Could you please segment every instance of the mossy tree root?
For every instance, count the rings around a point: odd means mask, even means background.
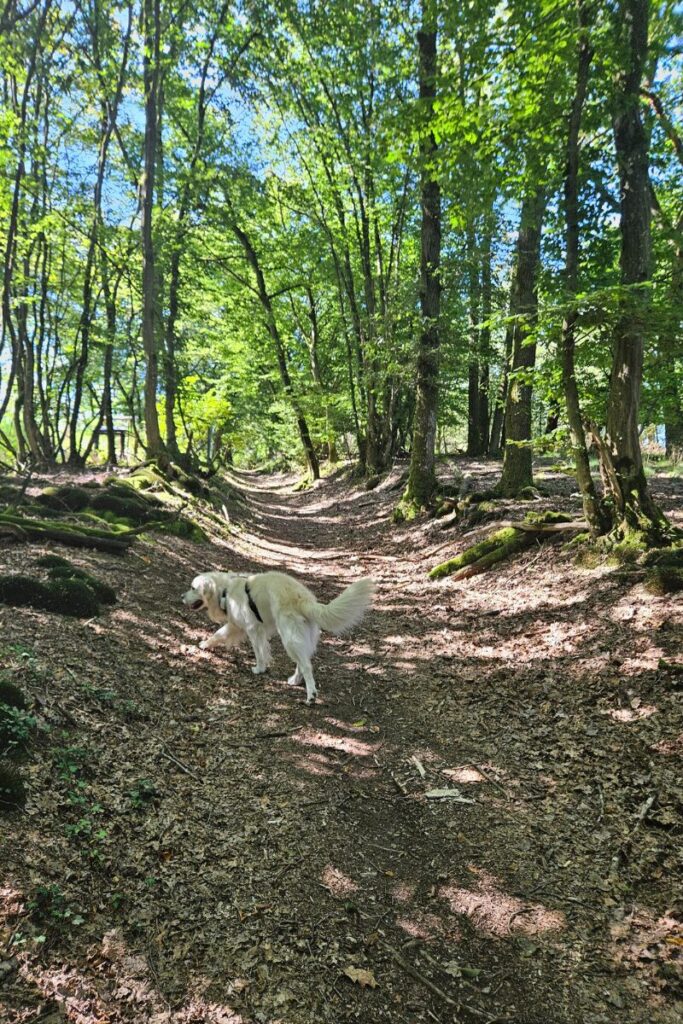
[[[91,548],[114,554],[125,554],[129,547],[137,531],[132,530],[114,535],[101,530],[80,526],[61,524],[57,527],[54,523],[3,512],[0,516],[0,526],[13,527],[21,539],[39,541],[51,540],[68,546],[80,548]]]
[[[454,558],[435,566],[429,573],[429,578],[438,579],[450,576],[455,580],[464,579],[482,573],[497,563],[533,545],[539,537],[556,535],[567,530],[586,530],[586,522],[569,521],[563,514],[552,512],[538,514],[529,513],[523,522],[515,523],[507,523],[486,538],[471,546]]]

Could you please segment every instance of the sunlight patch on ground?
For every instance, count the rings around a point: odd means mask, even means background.
[[[321,874],[321,884],[333,895],[340,898],[345,898],[357,892],[359,887],[357,883],[339,869],[330,864],[326,865]]]
[[[668,756],[683,756],[683,732],[676,737],[671,739],[664,739],[653,745],[652,749],[658,753]]]
[[[364,742],[354,738],[337,736],[324,732],[305,729],[292,738],[297,742],[309,746],[337,750],[344,753],[366,758],[377,752],[381,745],[379,742],[375,743]]]
[[[461,783],[483,783],[487,781],[484,775],[475,768],[467,766],[462,768],[444,769],[441,773],[454,782]]]
[[[482,869],[469,868],[477,878],[474,890],[454,885],[443,885],[439,890],[439,896],[447,901],[453,912],[466,916],[481,933],[494,937],[505,937],[517,934],[529,936],[565,928],[566,921],[563,913],[551,910],[540,904],[532,904],[505,893],[494,876]]]
[[[681,961],[683,954],[683,923],[670,911],[658,916],[655,911],[635,904],[629,913],[621,917],[617,911],[610,927],[613,958],[618,964],[641,971],[651,965],[657,967],[658,978],[650,980],[650,988],[653,980],[656,987],[661,987],[661,969],[664,964],[673,975],[680,975]]]
[[[362,732],[368,732],[370,728],[365,722],[364,720],[359,719],[358,722],[351,724],[332,717],[327,717],[323,720],[334,727],[355,733]]]
[[[434,914],[416,912],[412,917],[405,916],[397,918],[395,924],[409,936],[426,941],[432,941],[445,936],[445,930],[443,922]],[[448,938],[457,938],[451,932]]]
[[[405,903],[411,901],[415,896],[417,889],[417,884],[413,882],[401,881],[397,881],[392,888],[391,895],[396,901]]]
[[[638,705],[637,707],[614,709],[607,712],[609,716],[619,723],[629,723],[647,718],[656,713],[657,713],[657,707],[652,705]]]

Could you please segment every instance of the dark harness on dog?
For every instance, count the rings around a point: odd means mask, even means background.
[[[251,610],[254,614],[259,622],[263,623],[263,620],[260,614],[257,606],[255,602],[252,597],[249,587],[248,582],[245,581],[245,590],[248,601],[249,606]]]
[[[264,623],[260,614],[257,606],[251,594],[248,583],[245,579],[245,591],[250,609],[260,623]],[[223,592],[220,604],[227,613],[227,588]]]

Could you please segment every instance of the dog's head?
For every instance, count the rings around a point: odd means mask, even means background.
[[[183,603],[193,610],[198,610],[209,607],[209,602],[217,603],[218,597],[218,590],[216,582],[211,573],[205,573],[197,576],[193,579],[190,589],[183,595],[182,599]]]

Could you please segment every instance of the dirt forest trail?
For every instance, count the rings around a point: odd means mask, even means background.
[[[415,1024],[487,1021],[514,1024],[672,1024],[680,1018],[682,928],[680,762],[683,747],[683,718],[678,677],[661,672],[659,658],[674,658],[683,616],[671,599],[649,596],[638,582],[605,566],[582,571],[559,545],[533,549],[495,573],[461,584],[428,582],[426,572],[449,539],[432,520],[417,529],[390,525],[398,475],[369,493],[340,476],[308,491],[292,492],[292,477],[239,473],[230,480],[243,499],[230,510],[232,533],[210,546],[165,537],[121,560],[101,555],[84,556],[84,566],[105,572],[120,592],[119,604],[107,619],[65,624],[57,637],[41,614],[27,611],[12,622],[13,637],[34,660],[36,677],[49,665],[49,681],[36,684],[55,747],[31,764],[32,786],[25,819],[0,838],[0,938],[24,929],[26,938],[4,980],[0,953],[0,1010],[12,1024],[43,1021],[172,1024]],[[285,685],[292,667],[276,639],[270,673],[253,678],[249,650],[203,652],[196,646],[213,628],[205,617],[182,608],[179,599],[195,573],[206,569],[265,570],[291,571],[325,601],[364,574],[379,584],[371,613],[349,637],[323,636],[314,664],[320,700],[306,708],[303,690]],[[38,888],[59,884],[62,902],[83,920],[73,929],[63,918],[27,926],[26,909]],[[70,828],[69,791],[49,792],[70,756],[89,818],[105,833]],[[47,939],[38,953],[32,943],[41,928]],[[668,494],[669,506],[680,511],[680,496]],[[16,570],[28,555],[16,549]]]

